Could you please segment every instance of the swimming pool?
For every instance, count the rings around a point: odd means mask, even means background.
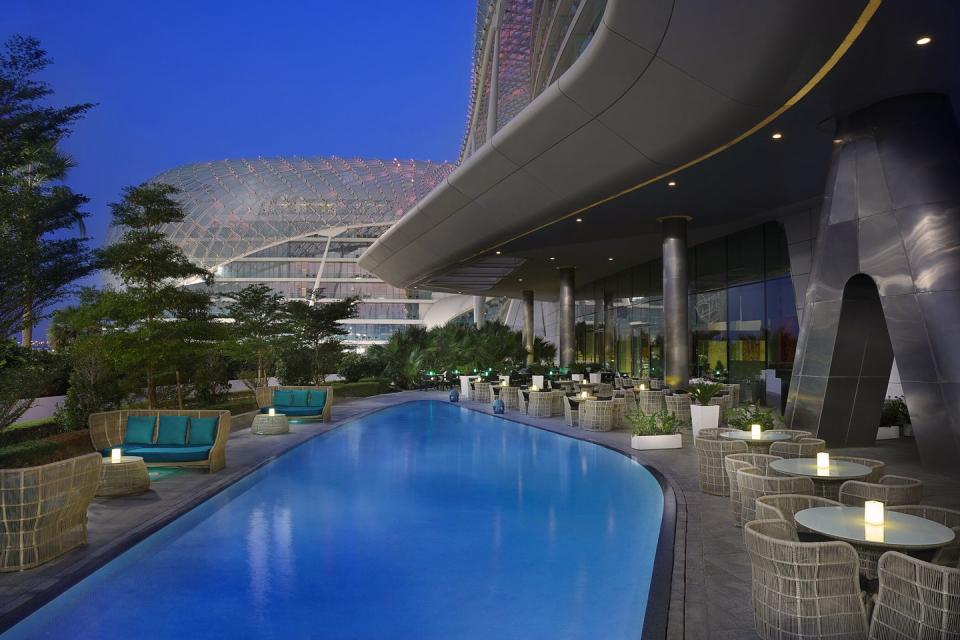
[[[603,447],[439,402],[411,402],[363,417],[304,443],[183,516],[124,553],[9,630],[2,638],[165,638],[582,638],[639,638],[643,625],[664,505],[660,484],[642,465]]]

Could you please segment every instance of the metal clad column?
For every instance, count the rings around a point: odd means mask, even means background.
[[[616,334],[616,321],[614,303],[614,295],[610,292],[604,292],[603,304],[604,312],[604,360],[603,364],[607,364],[613,369],[617,369]]]
[[[559,302],[559,320],[558,324],[559,342],[559,359],[561,367],[569,367],[574,364],[576,351],[575,336],[575,296],[574,292],[575,280],[573,267],[559,268],[560,281]]]
[[[485,322],[485,316],[486,300],[485,296],[474,296],[473,303],[474,301],[474,311],[475,325],[477,329],[483,329]]]
[[[688,312],[687,224],[690,218],[684,216],[671,216],[660,219],[663,235],[663,295],[665,382],[672,387],[685,386],[689,378],[689,362],[690,358]]]
[[[522,291],[523,309],[523,341],[526,352],[526,364],[534,364],[534,342],[535,338],[534,319],[534,293],[531,289]]]

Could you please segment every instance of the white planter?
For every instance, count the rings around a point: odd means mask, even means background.
[[[576,382],[582,382],[584,377],[583,374],[571,374],[571,379]]]
[[[712,405],[704,406],[695,404],[691,404],[690,408],[691,414],[692,428],[694,437],[698,436],[700,429],[707,428],[717,428],[719,425],[720,409],[720,405]]]
[[[532,384],[540,389],[545,389],[545,377],[542,375],[532,375]]]
[[[898,439],[900,436],[900,427],[896,425],[892,425],[894,426],[879,427],[876,438],[877,440]]]
[[[657,435],[635,436],[631,436],[631,448],[638,450],[674,449],[682,447],[681,434],[671,434],[669,435]]]
[[[590,383],[599,384],[601,383],[601,373],[590,373],[589,376],[589,381]]]

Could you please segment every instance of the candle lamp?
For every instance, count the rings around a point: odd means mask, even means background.
[[[642,391],[646,391],[646,386],[643,382],[639,385],[639,389]]]
[[[818,475],[829,475],[829,468],[830,464],[829,453],[825,452],[819,452],[816,456],[816,466]]]
[[[762,428],[760,424],[751,424],[751,435],[752,439],[761,439]]]
[[[122,461],[122,448],[113,448],[111,451],[111,463],[118,463]]]
[[[272,408],[272,407],[268,409],[268,415],[270,416],[274,416],[276,415],[275,408]]]
[[[588,398],[588,392],[584,391],[582,392],[581,393],[581,398],[586,399]]]
[[[867,500],[864,505],[864,519],[867,524],[882,526],[884,523],[884,505],[881,501]]]

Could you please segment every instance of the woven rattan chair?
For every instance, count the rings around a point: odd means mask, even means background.
[[[499,397],[503,401],[505,409],[510,410],[518,409],[518,387],[508,386],[500,388],[500,393]]]
[[[858,558],[853,548],[845,542],[799,542],[790,522],[778,519],[747,522],[744,526],[744,535],[752,571],[752,595],[756,632],[765,640],[812,640],[822,638],[834,640],[863,640],[868,630],[867,612],[858,577]]]
[[[791,436],[793,442],[797,442],[802,439],[810,438],[814,437],[812,433],[808,431],[800,430],[778,429],[771,429],[766,431],[769,433],[785,434]]]
[[[839,499],[844,505],[863,507],[865,500],[875,500],[883,502],[886,506],[905,505],[915,505],[921,501],[924,486],[920,480],[901,476],[885,475],[876,483],[871,483],[853,480],[844,482],[840,487]]]
[[[816,454],[825,450],[826,444],[824,440],[813,438],[804,438],[797,442],[776,441],[771,444],[769,450],[769,454],[779,456],[783,458],[815,458]]]
[[[722,426],[726,426],[726,414],[732,407],[732,399],[730,395],[715,396],[709,400],[709,405],[714,406],[720,406],[719,417],[719,424]]]
[[[279,386],[273,386],[257,387],[255,390],[255,398],[259,408],[263,409],[273,406],[274,391],[282,391],[286,390],[293,391],[325,391],[326,395],[326,399],[323,407],[321,413],[316,416],[308,416],[298,417],[298,419],[315,419],[321,422],[329,422],[331,419],[331,414],[334,397],[334,388],[331,386],[294,386],[283,385]]]
[[[27,570],[47,562],[86,542],[87,508],[97,492],[103,458],[98,452],[34,467],[10,469],[0,469],[0,572]]]
[[[571,427],[575,427],[579,426],[579,413],[578,409],[573,408],[571,401],[568,397],[564,396],[563,398],[564,408],[564,415],[566,424]]]
[[[744,523],[756,519],[756,499],[762,496],[788,494],[814,495],[814,488],[813,481],[806,477],[783,477],[766,475],[760,469],[754,468],[747,468],[736,471],[736,480],[741,496],[741,518]]]
[[[741,389],[739,384],[732,383],[734,384],[722,384],[722,388],[727,391],[731,398],[731,407],[738,407],[740,404],[740,399]]]
[[[609,383],[599,383],[596,390],[596,395],[606,397],[612,397],[613,393],[613,385]]]
[[[831,460],[852,462],[870,467],[873,471],[870,475],[862,480],[866,482],[876,483],[884,474],[887,465],[883,461],[872,459],[859,457],[838,455],[831,455]]]
[[[709,440],[723,440],[720,436],[724,433],[734,431],[734,429],[726,428],[702,428],[698,433],[697,438]]]
[[[523,390],[518,388],[517,393],[518,402],[517,407],[521,413],[526,414],[528,410],[528,404],[523,392]]]
[[[565,392],[561,389],[557,388],[551,391],[553,404],[552,405],[552,415],[557,416],[563,416],[565,412],[564,409],[564,400],[566,396]]]
[[[472,399],[475,401],[488,404],[492,403],[493,398],[492,385],[489,383],[479,381],[475,383]]]
[[[741,513],[741,497],[737,481],[736,472],[740,469],[757,468],[765,473],[769,473],[769,465],[772,461],[782,459],[776,456],[753,453],[728,454],[724,459],[724,467],[728,478],[731,509],[736,527],[742,526]]]
[[[664,396],[665,405],[668,412],[676,416],[681,426],[692,427],[691,409],[690,411],[691,399],[690,394],[671,394]]]
[[[666,408],[664,397],[664,393],[661,389],[660,391],[637,391],[637,396],[638,410],[648,415],[662,410]]]
[[[582,429],[592,431],[611,431],[614,425],[614,403],[612,400],[608,401],[594,400],[585,400],[579,404],[579,425]]]
[[[536,391],[529,392],[529,404],[527,410],[528,415],[534,417],[549,417],[553,415],[553,405],[554,401],[552,392]]]
[[[879,587],[869,632],[869,640],[914,640],[921,639],[960,640],[960,570],[938,566],[894,551],[889,551],[880,558],[878,566]]]
[[[637,393],[634,389],[626,388],[622,390],[622,391],[626,409],[625,408],[626,413],[635,413],[637,409]]]
[[[615,398],[612,400],[613,406],[613,427],[618,428],[623,425],[624,417],[627,412],[627,406],[626,401],[622,398]]]
[[[729,454],[747,454],[747,445],[741,441],[716,439],[698,436],[694,439],[698,460],[699,480],[701,491],[712,495],[729,496],[730,489],[729,480],[725,470],[724,459]]]
[[[796,524],[795,517],[796,513],[805,509],[811,508],[833,506],[843,506],[838,502],[824,497],[798,494],[777,494],[757,497],[755,501],[757,520],[782,519],[789,522],[800,532],[808,532],[806,528]]]
[[[649,389],[654,390],[663,390],[663,379],[657,379],[651,378],[649,381]]]
[[[932,559],[933,563],[942,566],[960,569],[960,511],[945,508],[926,505],[896,505],[888,508],[888,510],[917,516],[940,523],[954,530],[957,535],[950,544],[938,549]]]

